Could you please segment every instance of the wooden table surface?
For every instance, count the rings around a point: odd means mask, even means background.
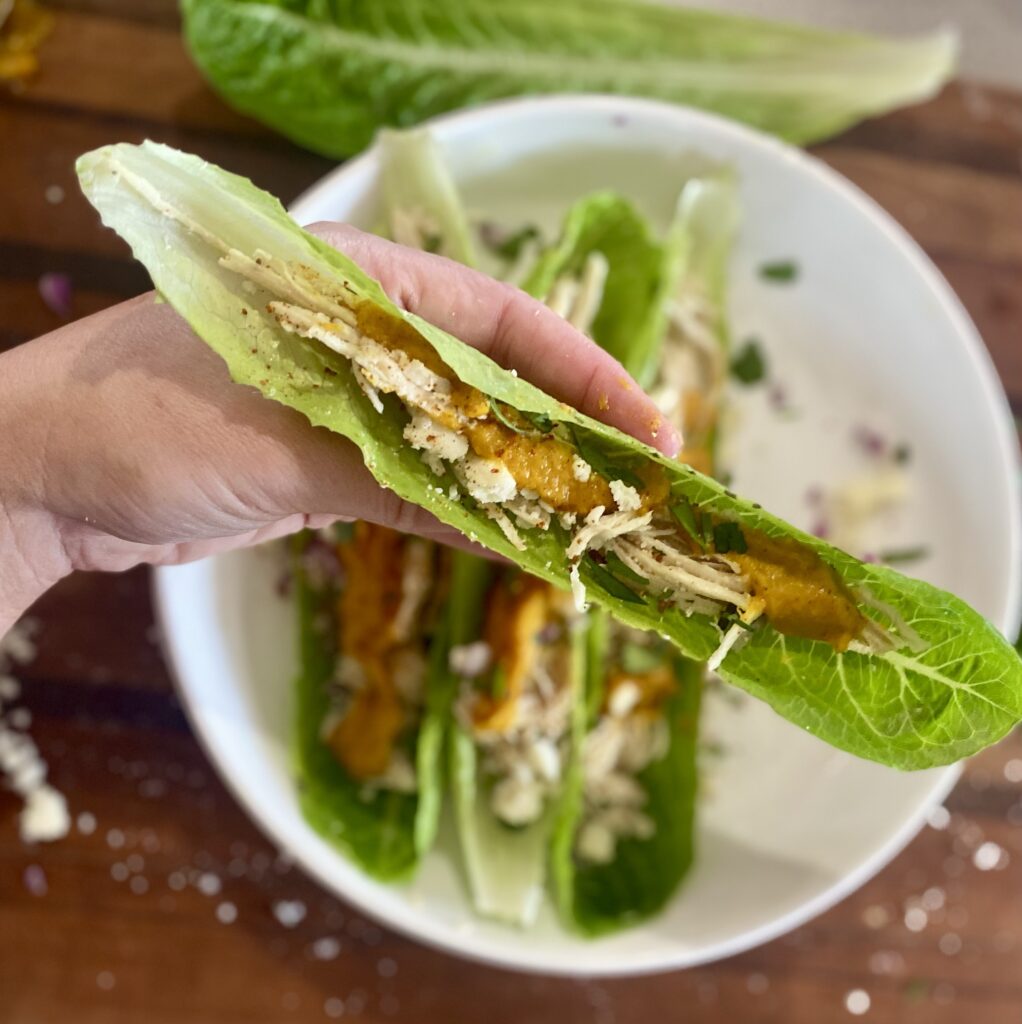
[[[453,1024],[464,1021],[636,1024],[669,1019],[820,1024],[849,1019],[848,993],[867,992],[870,1021],[939,1024],[1022,1022],[1022,786],[1022,737],[1017,735],[973,762],[949,800],[949,826],[926,829],[885,871],[842,904],[786,938],[713,966],[649,978],[603,982],[525,977],[466,964],[389,933],[330,896],[279,857],[224,790],[186,723],[158,648],[145,570],[118,576],[78,576],[65,581],[37,605],[39,657],[21,671],[31,730],[78,823],[65,841],[29,847],[17,838],[18,801],[0,790],[0,1019],[4,1024],[322,1021],[337,1018]],[[39,298],[36,280],[45,272],[66,272],[74,281],[74,316],[84,315],[144,290],[148,279],[78,194],[72,169],[76,155],[102,143],[151,137],[203,154],[289,199],[332,167],[228,110],[204,85],[181,49],[173,0],[59,0],[55,32],[41,50],[42,73],[16,95],[0,89],[0,348],[10,347],[60,324]],[[863,126],[817,150],[826,161],[864,188],[908,228],[947,277],[980,327],[1017,411],[1022,407],[1022,97],[959,84],[932,103]],[[1002,848],[1000,868],[979,871],[973,853],[985,842]],[[304,920],[286,928],[274,914],[283,900],[306,908]]]

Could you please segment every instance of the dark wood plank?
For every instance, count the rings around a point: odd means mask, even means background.
[[[177,0],[91,0],[48,0],[47,6],[67,16],[83,13],[96,14],[110,17],[127,24],[139,23],[147,25],[155,25],[170,29],[176,29],[180,22]]]
[[[70,11],[57,19],[54,31],[43,46],[43,70],[17,94],[17,103],[65,114],[96,114],[110,121],[117,119],[132,121],[156,131],[161,125],[212,133],[262,139],[268,147],[277,148],[287,145],[268,129],[229,108],[206,86],[188,54],[175,24],[127,21],[120,18]]]
[[[919,162],[949,163],[979,171],[1017,178],[1019,174],[1019,148],[1022,143],[1022,98],[1016,93],[970,83],[951,83],[933,102],[911,107],[865,123],[844,134],[842,144],[904,157]]]
[[[981,263],[1022,267],[1022,176],[1010,177],[986,174],[957,164],[924,162],[856,148],[839,141],[821,148],[819,153],[835,169],[859,185],[891,213],[933,257],[952,256]]]

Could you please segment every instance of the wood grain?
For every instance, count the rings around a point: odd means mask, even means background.
[[[462,963],[391,934],[325,893],[278,855],[220,785],[190,730],[160,656],[144,570],[117,576],[80,576],[65,581],[38,604],[40,656],[22,672],[31,729],[79,823],[65,842],[32,848],[18,841],[15,798],[0,791],[0,1019],[7,1024],[153,1024],[306,1021],[345,1019],[455,1024],[486,1018],[492,1024],[637,1024],[665,1020],[822,1024],[847,1021],[846,995],[863,988],[872,1000],[867,1019],[885,1024],[1018,1024],[1022,1005],[1022,787],[1014,781],[1022,755],[1019,735],[973,761],[949,801],[950,827],[928,828],[880,875],[839,906],[781,940],[714,966],[651,978],[600,982],[525,977]],[[73,183],[73,159],[84,150],[113,140],[155,138],[199,152],[290,199],[330,167],[226,108],[198,78],[177,36],[178,18],[173,0],[52,0],[58,27],[42,53],[43,72],[18,95],[0,94],[0,349],[58,326],[37,292],[40,273],[60,270],[75,281],[75,317],[146,289],[146,278],[113,235],[101,229]],[[817,152],[885,206],[923,246],[954,286],[983,335],[1017,410],[1022,407],[1022,96],[960,84],[933,102],[859,127]],[[1004,849],[1004,867],[980,872],[972,859],[983,841]],[[288,929],[273,914],[280,901],[300,901],[307,915]],[[925,896],[931,909],[921,932],[907,929],[904,914]]]

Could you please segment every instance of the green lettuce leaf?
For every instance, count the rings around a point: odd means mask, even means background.
[[[302,812],[309,824],[372,876],[385,881],[407,880],[436,837],[442,797],[442,742],[456,683],[446,670],[448,650],[442,629],[431,645],[427,702],[420,728],[410,742],[418,776],[418,792],[409,794],[370,789],[347,773],[321,738],[321,726],[329,708],[328,685],[335,668],[335,595],[332,588],[311,585],[300,558],[307,539],[301,535],[294,540],[293,585],[299,630],[300,667],[294,690],[294,726],[292,736],[292,758]]]
[[[450,736],[450,775],[460,845],[473,907],[482,915],[526,928],[534,922],[544,891],[549,843],[556,802],[535,823],[516,829],[504,824],[492,812],[488,797],[488,786],[479,765],[476,745],[469,731],[455,723]],[[487,592],[496,575],[493,564],[459,551],[454,556],[449,616],[454,645],[469,643],[479,639]]]
[[[721,665],[720,676],[769,703],[775,710],[826,741],[859,755],[903,768],[921,768],[957,760],[1002,737],[1022,716],[1022,665],[1017,654],[990,623],[954,596],[883,566],[864,564],[817,538],[809,536],[689,468],[669,460],[647,446],[564,405],[440,329],[393,305],[381,288],[352,261],[293,223],[279,203],[246,180],[191,156],[151,143],[105,147],[79,158],[78,170],[83,189],[107,223],[126,239],[164,297],[226,362],[233,378],[303,413],[314,424],[343,434],[359,446],[370,472],[384,485],[537,576],[567,588],[569,569],[562,530],[525,531],[526,551],[516,551],[482,509],[450,495],[401,436],[408,415],[389,397],[381,415],[372,408],[343,357],[284,332],[238,276],[217,264],[222,244],[251,256],[257,248],[346,284],[361,300],[414,327],[461,380],[526,415],[546,418],[620,474],[655,464],[671,485],[670,503],[810,548],[849,588],[866,590],[916,631],[926,647],[920,654],[902,650],[883,655],[841,654],[825,644],[759,629]],[[581,570],[591,598],[628,624],[669,637],[686,657],[705,662],[719,644],[719,628],[706,617],[661,608],[654,598],[613,594],[597,582],[592,559],[584,559]]]
[[[699,708],[704,669],[698,662],[675,656],[671,662],[680,688],[663,710],[670,725],[670,745],[665,756],[637,776],[648,797],[644,809],[656,825],[656,834],[648,840],[629,839],[618,843],[613,861],[603,865],[579,863],[573,853],[583,812],[582,743],[576,744],[576,763],[569,769],[552,847],[552,877],[557,906],[567,925],[584,935],[596,936],[627,927],[660,911],[686,877],[693,860],[698,773],[696,756]],[[726,268],[738,219],[736,182],[727,168],[715,168],[687,181],[680,192],[675,216],[664,244],[653,316],[648,330],[627,338],[618,355],[627,371],[646,386],[657,385],[666,333],[666,305],[695,294],[713,317],[712,330],[723,354],[728,346],[725,306]],[[589,722],[595,724],[605,696],[607,651],[613,627],[602,610],[592,610],[587,651],[587,713]],[[634,649],[644,656],[644,664],[631,667],[624,661],[625,670],[642,672],[669,655],[660,645],[629,648],[626,641],[622,652]]]
[[[653,3],[612,0],[456,0],[241,0],[183,0],[184,32],[191,55],[211,83],[229,102],[310,149],[332,156],[350,155],[366,146],[380,125],[405,126],[453,109],[517,95],[576,92],[614,93],[655,98],[712,110],[799,143],[821,140],[867,117],[933,96],[954,72],[957,38],[948,31],[899,40],[803,27]]]
[[[587,196],[575,203],[566,216],[559,240],[541,254],[521,285],[524,291],[542,300],[549,294],[556,280],[563,275],[580,277],[591,253],[601,253],[607,262],[608,268],[601,302],[590,332],[594,341],[624,364],[632,362],[637,354],[654,348],[665,327],[662,297],[663,250],[652,234],[646,221],[628,201],[616,193],[602,192]]]
[[[685,658],[673,659],[679,687],[663,709],[671,728],[671,743],[665,756],[654,762],[636,777],[648,795],[643,811],[655,821],[656,833],[648,839],[625,839],[618,842],[613,861],[607,864],[578,863],[573,853],[582,807],[582,779],[580,759],[566,776],[565,795],[555,829],[551,871],[556,902],[563,919],[579,933],[593,937],[627,927],[662,910],[690,869],[694,853],[695,814],[698,776],[696,754],[703,667]],[[590,645],[590,668],[595,667],[595,680],[589,679],[590,708],[598,707],[604,693],[603,675],[605,647]]]
[[[432,135],[426,130],[404,131],[383,130],[379,135],[381,192],[388,219],[388,236],[409,245],[397,229],[399,218],[413,218],[421,223],[419,248],[438,253],[468,266],[475,266],[476,259],[469,223],[454,182]]]

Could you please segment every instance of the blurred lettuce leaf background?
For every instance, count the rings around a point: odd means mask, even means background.
[[[217,91],[235,107],[261,120],[303,146],[329,156],[344,157],[365,148],[380,126],[407,126],[437,114],[500,98],[548,93],[591,92],[645,96],[712,110],[797,143],[817,142],[868,117],[933,96],[955,71],[958,37],[949,28],[901,39],[815,28],[638,0],[237,0],[182,0],[185,36],[194,60]]]

